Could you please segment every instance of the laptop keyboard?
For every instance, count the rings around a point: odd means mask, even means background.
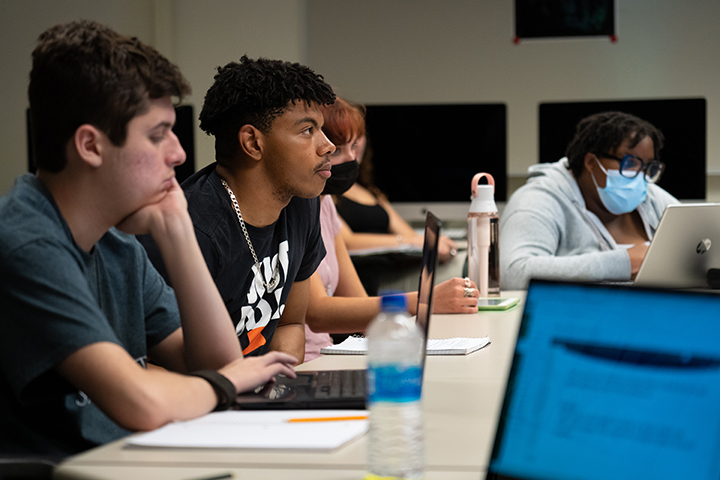
[[[336,371],[322,371],[318,372],[316,386],[314,392],[314,397],[326,399],[343,398],[351,398],[364,397],[366,393],[366,370],[340,370]]]

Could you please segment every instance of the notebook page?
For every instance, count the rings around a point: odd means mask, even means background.
[[[301,418],[323,418],[360,416],[367,415],[366,410],[283,410],[281,411],[234,411],[214,412],[190,421],[172,423],[151,432],[133,436],[126,439],[126,444],[134,446],[151,447],[273,449],[305,450],[333,450],[362,435],[368,430],[368,420],[326,421],[291,423],[287,420]]]

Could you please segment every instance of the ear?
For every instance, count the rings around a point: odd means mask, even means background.
[[[241,127],[238,133],[238,137],[240,148],[245,154],[254,160],[258,161],[262,158],[264,147],[264,134],[252,125],[246,124]]]
[[[80,159],[89,165],[96,168],[102,166],[102,155],[105,144],[109,139],[97,128],[89,124],[83,124],[76,130],[72,140],[72,144]]]
[[[584,158],[584,162],[583,162],[585,167],[588,171],[593,172],[597,164],[597,158],[595,154],[591,153],[586,153],[585,157]]]

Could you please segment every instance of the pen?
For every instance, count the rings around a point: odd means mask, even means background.
[[[297,418],[293,418],[286,421],[290,423],[313,422],[338,421],[359,420],[366,420],[369,418],[368,415],[363,415],[361,416],[354,416],[332,417],[317,417]]]
[[[229,472],[228,473],[207,477],[201,477],[193,480],[222,480],[235,478],[233,473]]]

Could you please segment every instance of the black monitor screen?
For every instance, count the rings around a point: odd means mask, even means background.
[[[611,36],[615,34],[615,0],[515,0],[515,20],[516,36],[520,38],[536,38],[606,36]]]
[[[507,155],[506,138],[506,104],[436,104],[432,105],[368,105],[366,119],[369,144],[374,152],[372,157],[375,183],[387,196],[391,202],[469,202],[471,178],[478,172],[489,172],[496,181],[495,198],[498,202],[506,200],[506,159]]]
[[[704,98],[676,99],[547,103],[539,104],[539,160],[544,163],[557,161],[565,155],[566,148],[574,136],[576,127],[580,120],[592,114],[607,111],[620,111],[635,115],[651,123],[661,131],[665,138],[664,148],[660,151],[660,158],[666,165],[666,169],[658,184],[678,199],[685,200],[704,200],[706,196],[706,101]]]

